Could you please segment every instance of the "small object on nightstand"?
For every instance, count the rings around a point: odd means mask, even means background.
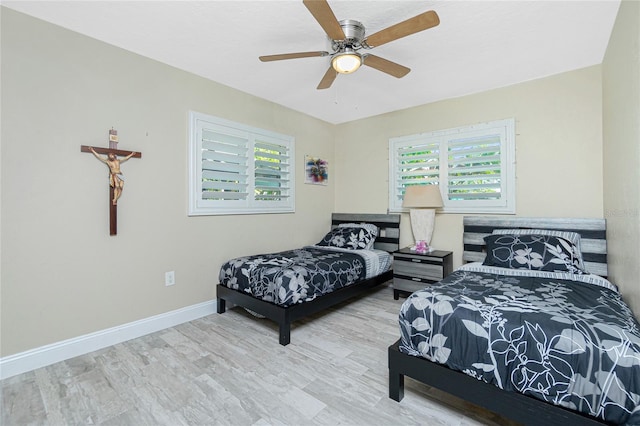
[[[412,248],[416,253],[423,254],[433,251],[427,244],[425,240],[420,240],[416,242],[415,248]]]
[[[452,264],[452,251],[435,250],[425,253],[420,253],[410,248],[404,248],[393,253],[393,277],[394,299],[398,300],[400,294],[407,295],[424,288],[433,283],[440,281],[451,273],[453,269]]]

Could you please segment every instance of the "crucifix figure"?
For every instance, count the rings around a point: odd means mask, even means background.
[[[95,151],[93,147],[89,147],[94,156],[108,166],[110,170],[109,181],[113,191],[112,205],[116,205],[124,187],[124,178],[120,168],[120,164],[125,162],[136,153],[132,152],[124,158],[120,159],[112,152],[108,153],[106,157],[102,157]]]
[[[116,130],[112,129],[109,132],[109,148],[103,148],[81,145],[81,152],[91,152],[95,157],[108,166],[109,170],[109,178],[110,192],[109,196],[110,212],[110,235],[117,235],[117,203],[122,193],[124,186],[124,178],[119,165],[131,158],[141,158],[142,153],[138,152],[117,150],[118,137]],[[99,154],[104,154],[104,157]],[[125,158],[118,158],[120,156]]]

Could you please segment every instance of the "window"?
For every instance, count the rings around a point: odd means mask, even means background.
[[[195,112],[190,112],[189,215],[246,214],[295,212],[294,185],[294,138]]]
[[[452,213],[515,213],[515,128],[513,119],[505,119],[486,123],[390,139],[389,144],[390,173],[389,180],[389,205],[392,212],[402,211],[402,200],[406,186],[414,185],[435,184],[440,186],[444,206],[442,211]]]

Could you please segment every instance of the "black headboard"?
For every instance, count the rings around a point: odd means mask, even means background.
[[[608,275],[607,260],[606,223],[605,219],[571,218],[537,218],[465,216],[463,220],[464,228],[463,242],[464,246],[463,261],[470,262],[482,262],[485,257],[485,246],[484,237],[492,233],[494,229],[546,229],[575,232],[581,235],[581,248],[586,270],[591,273],[605,277]]]

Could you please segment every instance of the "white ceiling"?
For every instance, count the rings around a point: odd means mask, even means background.
[[[339,75],[330,90],[315,89],[330,64],[328,56],[264,63],[257,60],[260,55],[306,51],[329,50],[325,33],[300,0],[272,1],[13,1],[3,0],[3,5],[114,45],[335,124],[513,84],[601,63],[605,52],[619,6],[620,0],[584,1],[521,1],[517,0],[495,1],[352,1],[328,0],[338,20],[355,19],[364,23],[368,35],[428,10],[435,10],[442,20],[439,26],[375,48],[369,52],[408,67],[413,71],[400,80],[366,66],[351,75]]]

